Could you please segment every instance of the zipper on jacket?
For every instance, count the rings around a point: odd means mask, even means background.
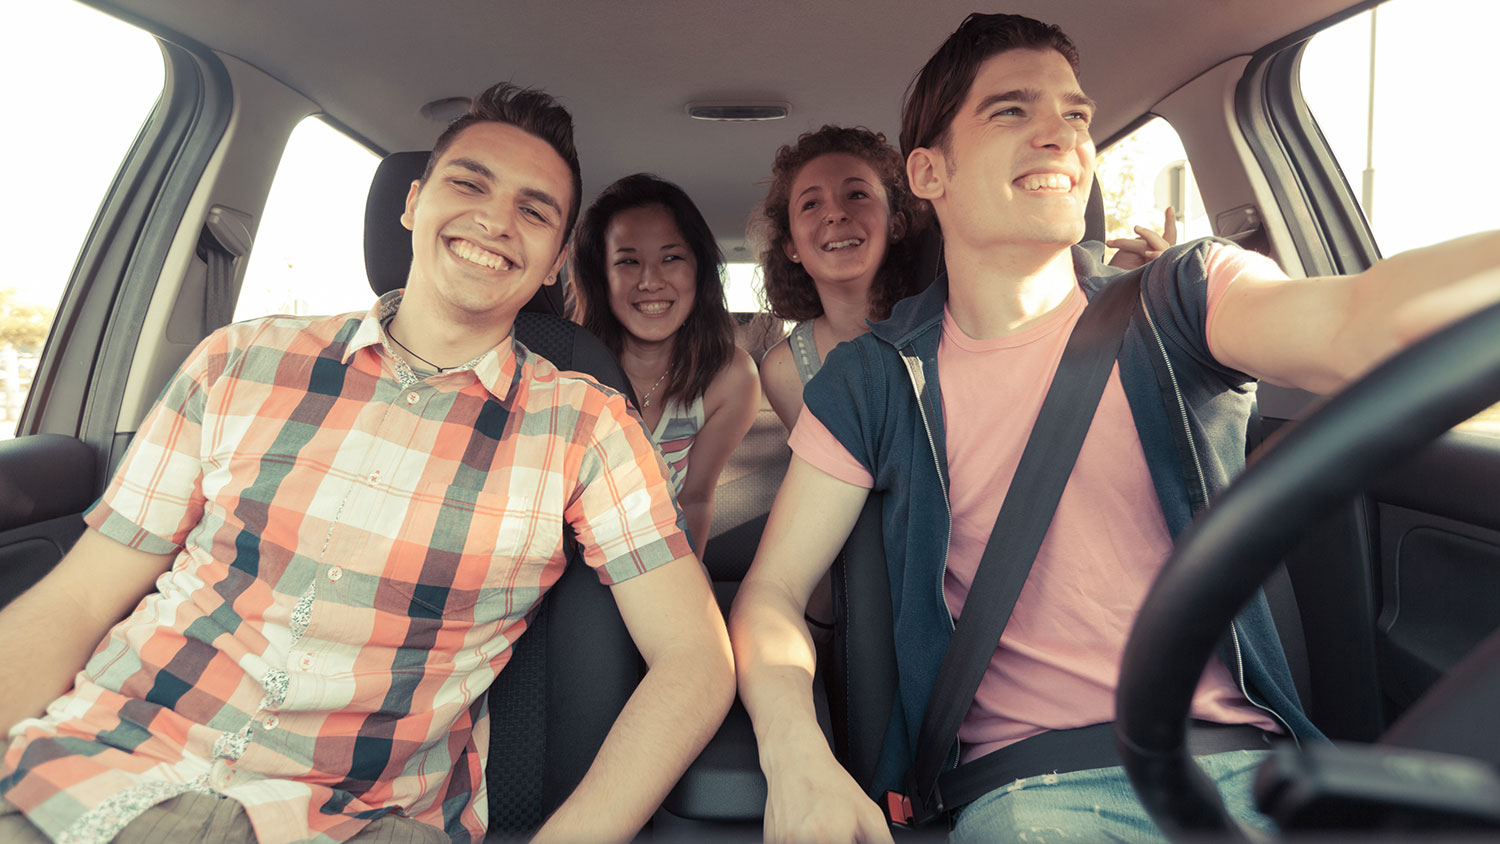
[[[929,419],[924,406],[921,384],[925,383],[925,375],[919,373],[920,359],[902,352],[901,357],[913,387],[917,405],[934,461],[947,515],[947,524],[942,562],[937,583],[939,594],[942,598],[950,635],[954,631],[955,625],[944,587],[952,526],[952,515],[951,504],[944,476],[942,459],[938,452]],[[953,747],[945,761],[944,769],[953,769],[961,758],[963,742],[955,737]]]
[[[1204,509],[1208,508],[1209,497],[1206,482],[1206,478],[1191,429],[1185,401],[1164,345],[1146,302],[1143,289],[1140,295],[1142,308],[1167,371],[1180,413],[1180,417],[1204,504]],[[1240,690],[1250,704],[1272,716],[1286,731],[1287,735],[1300,747],[1300,743],[1288,723],[1275,710],[1256,701],[1249,691],[1245,676],[1243,658],[1235,621],[1231,619],[1231,639],[1236,659],[1236,678]]]
[[[934,461],[948,519],[944,544],[944,552],[938,582],[939,593],[943,598],[950,633],[955,629],[951,609],[948,605],[944,584],[948,559],[948,547],[951,540],[952,518],[951,504],[944,476],[942,456],[938,452],[928,416],[923,402],[921,385],[926,379],[916,371],[920,366],[920,360],[902,352],[901,357],[906,368],[913,387],[917,405]]]
[[[1295,745],[1300,748],[1300,741],[1284,718],[1272,709],[1257,702],[1250,693],[1245,682],[1245,674],[1241,649],[1237,632],[1237,623],[1231,620],[1231,640],[1235,652],[1237,675],[1241,691],[1252,705],[1271,715],[1285,730],[1287,735],[1293,740]]]

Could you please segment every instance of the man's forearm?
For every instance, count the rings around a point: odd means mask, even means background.
[[[783,591],[767,583],[748,580],[742,585],[730,618],[731,639],[734,644],[740,694],[754,725],[762,767],[770,777],[781,754],[826,747],[826,741],[816,719],[812,688],[816,657],[811,639],[796,602]]]
[[[4,736],[17,721],[42,714],[48,704],[70,688],[77,673],[86,663],[113,619],[102,625],[90,616],[88,608],[79,603],[64,589],[46,579],[17,598],[0,615],[0,703],[0,736]]]
[[[93,530],[85,530],[74,546],[48,575],[0,613],[0,736],[19,720],[40,715],[51,701],[67,691],[109,629],[152,589],[157,577],[169,567],[173,556],[148,554],[105,537]]]
[[[646,823],[674,784],[720,726],[734,698],[734,679],[731,659],[720,634],[718,641],[702,647],[662,655],[651,667],[626,704],[581,783],[532,840],[536,842],[578,842],[629,841]]]

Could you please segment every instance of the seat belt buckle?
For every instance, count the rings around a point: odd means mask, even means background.
[[[907,795],[888,790],[885,794],[885,803],[884,807],[888,820],[892,824],[908,828],[914,826],[914,816],[910,799]]]
[[[937,783],[932,785],[930,799],[923,801],[920,797],[923,791],[918,787],[914,773],[909,773],[906,779],[907,793],[886,791],[884,809],[888,819],[892,824],[908,828],[914,828],[924,826],[939,818],[945,816],[946,812]],[[917,799],[913,799],[910,795],[917,795]]]

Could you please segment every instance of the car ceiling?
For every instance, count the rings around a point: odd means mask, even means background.
[[[646,170],[680,183],[698,202],[731,260],[750,260],[742,244],[749,209],[763,197],[775,148],[824,123],[870,126],[896,142],[901,97],[918,68],[974,6],[951,0],[932,0],[919,4],[889,0],[757,0],[638,0],[634,2],[544,2],[540,0],[125,0],[100,5],[155,24],[160,34],[178,33],[257,67],[313,100],[327,115],[384,151],[429,148],[441,126],[419,115],[420,106],[438,98],[471,95],[498,79],[544,88],[561,99],[574,114],[586,199],[619,176]],[[1108,139],[1201,71],[1309,26],[1353,4],[1351,0],[1018,0],[1001,8],[1061,24],[1081,49],[1083,88],[1100,103],[1094,138]],[[687,102],[728,100],[790,102],[789,118],[762,123],[711,123],[686,117]]]

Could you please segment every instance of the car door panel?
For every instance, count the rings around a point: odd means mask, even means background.
[[[0,604],[6,603],[46,574],[85,529],[81,514],[95,499],[95,451],[75,438],[52,434],[41,434],[0,442]]]
[[[1370,742],[1500,623],[1500,439],[1452,431],[1408,463],[1384,474],[1367,492],[1318,522],[1286,560],[1306,637],[1311,689],[1307,704],[1314,721],[1333,738]]]
[[[1500,627],[1500,439],[1457,431],[1448,435],[1415,460],[1387,476],[1371,493],[1377,507],[1377,536],[1381,603],[1374,634],[1385,694],[1398,710],[1407,707],[1488,634]]]

